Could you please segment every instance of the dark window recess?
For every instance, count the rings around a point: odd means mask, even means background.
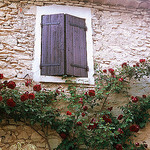
[[[42,48],[41,57],[41,75],[53,76],[58,75],[66,75],[80,77],[87,77],[88,75],[87,57],[86,42],[86,31],[87,29],[85,23],[85,19],[80,18],[66,14],[55,14],[53,15],[43,15],[42,17],[42,21],[41,25],[42,29],[42,45],[41,50]]]

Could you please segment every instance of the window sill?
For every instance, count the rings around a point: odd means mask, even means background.
[[[39,82],[54,83],[66,83],[67,80],[70,80],[75,82],[76,83],[81,84],[85,84],[94,85],[94,78],[91,79],[87,78],[82,78],[72,77],[68,77],[64,79],[62,77],[58,76],[36,76],[38,75],[34,76],[34,80],[35,82]]]

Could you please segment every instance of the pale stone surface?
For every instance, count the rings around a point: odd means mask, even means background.
[[[28,134],[24,131],[23,131],[16,137],[19,139],[28,139],[29,138]]]
[[[15,77],[17,74],[17,72],[13,69],[6,69],[6,67],[3,71],[3,74],[6,76],[4,77],[10,79]],[[11,73],[11,74],[10,75],[10,73]]]
[[[6,132],[4,130],[0,129],[0,135],[1,137],[6,135]]]
[[[31,139],[31,140],[36,141],[41,141],[42,139],[42,138],[38,133],[34,132],[33,134],[32,132]]]
[[[23,146],[23,150],[38,150],[36,146],[32,144],[27,144],[24,148]]]
[[[11,146],[10,146],[9,150],[17,150],[18,149],[16,144]]]
[[[51,136],[49,140],[50,145],[52,149],[58,148],[56,147],[61,143],[61,139],[60,139],[57,137],[55,137]]]
[[[14,142],[16,140],[16,136],[12,133],[7,133],[2,140],[3,141],[1,142],[5,144]]]
[[[6,130],[15,130],[16,128],[16,126],[14,125],[6,125],[8,126],[4,126],[3,129]]]

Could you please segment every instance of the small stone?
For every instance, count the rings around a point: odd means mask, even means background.
[[[17,7],[15,3],[12,3],[12,4],[8,6],[8,8],[15,9],[17,9]]]
[[[45,145],[47,144],[43,143],[37,143],[36,146],[41,148],[45,148]]]
[[[14,125],[7,125],[2,128],[5,130],[15,130],[16,128],[16,126]]]
[[[23,150],[37,150],[37,147],[35,145],[31,144],[27,144],[27,145],[23,147]]]
[[[9,143],[14,142],[16,139],[15,135],[13,133],[9,134],[7,132],[7,136],[6,134],[2,140],[2,143],[6,144]]]
[[[53,149],[57,148],[60,143],[62,142],[61,139],[59,139],[55,137],[50,137],[49,142],[51,145],[52,150]]]
[[[31,139],[34,141],[41,141],[42,139],[42,138],[38,133],[34,132],[33,134],[32,132]]]
[[[28,134],[24,131],[23,131],[16,137],[19,139],[28,139]]]
[[[9,150],[17,150],[18,149],[16,144],[15,144],[11,146],[10,146]]]
[[[1,137],[6,135],[6,132],[5,131],[1,129],[0,131],[0,135]]]
[[[0,3],[0,8],[5,6],[5,4],[4,3]]]

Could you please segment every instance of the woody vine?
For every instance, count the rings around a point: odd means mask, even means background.
[[[141,141],[141,143],[133,143],[130,137],[132,136],[141,129],[144,128],[150,117],[148,111],[150,108],[150,96],[144,94],[140,96],[133,95],[129,95],[128,92],[130,88],[130,81],[133,79],[139,80],[150,75],[150,61],[143,59],[139,59],[141,60],[132,66],[124,62],[118,69],[109,68],[108,70],[104,69],[103,70],[96,64],[95,71],[95,87],[89,90],[83,85],[79,85],[68,80],[66,81],[68,85],[67,93],[60,87],[53,91],[44,89],[43,90],[40,84],[33,85],[30,80],[25,82],[25,86],[33,86],[33,92],[21,91],[14,81],[5,81],[4,75],[0,73],[0,122],[4,119],[14,119],[15,122],[20,121],[30,126],[46,140],[49,150],[52,149],[48,139],[48,129],[55,129],[62,139],[62,143],[55,149],[60,150],[77,150],[81,149],[88,150],[108,149],[113,150],[143,150],[148,147],[147,143]],[[120,108],[123,112],[117,116],[113,116],[112,111],[113,107],[109,105],[108,98],[111,99],[113,94],[123,94],[128,99],[128,103]],[[67,103],[67,109],[62,110],[54,104],[62,102]],[[34,124],[38,124],[43,132],[43,135],[34,128]]]

